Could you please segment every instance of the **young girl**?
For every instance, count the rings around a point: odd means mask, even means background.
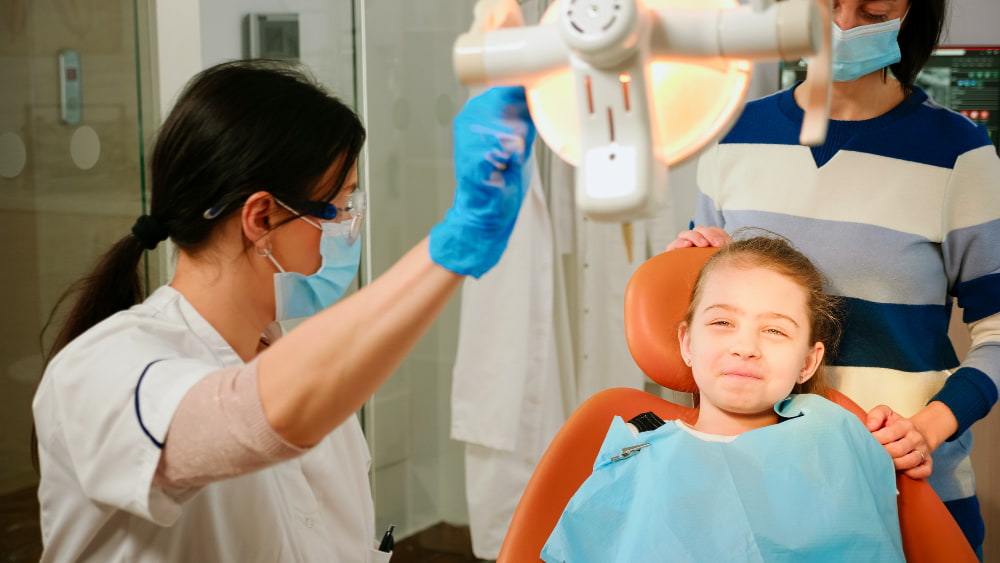
[[[570,501],[541,554],[545,562],[616,561],[802,561],[835,560],[903,561],[892,459],[855,415],[811,392],[821,389],[823,357],[838,335],[835,300],[823,292],[823,279],[816,267],[781,238],[756,237],[727,244],[705,264],[696,283],[688,312],[678,331],[682,352],[699,388],[697,422],[692,426],[676,420],[643,432],[616,416],[595,462],[594,471]]]

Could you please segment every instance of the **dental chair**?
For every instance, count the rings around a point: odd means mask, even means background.
[[[628,388],[611,388],[593,395],[572,414],[555,437],[542,457],[517,506],[498,558],[499,563],[517,563],[540,561],[539,554],[572,495],[591,473],[594,461],[612,420],[617,415],[626,420],[650,410],[664,420],[680,419],[693,424],[697,417],[696,409],[673,403],[646,392]],[[671,390],[689,393],[697,390],[690,369],[681,359],[676,328],[686,312],[691,291],[700,268],[716,248],[689,248],[662,253],[650,259],[635,271],[626,289],[624,314],[626,338],[635,362],[650,379]],[[936,562],[978,562],[977,558],[945,506],[926,481],[914,480],[900,474],[897,479],[899,515],[905,556],[909,563]],[[832,389],[826,396],[864,420],[866,413],[845,395]]]

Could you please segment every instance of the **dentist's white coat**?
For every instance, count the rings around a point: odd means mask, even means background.
[[[42,473],[39,493],[45,562],[82,561],[127,561],[149,563],[180,561],[246,561],[360,563],[386,563],[391,554],[377,552],[373,504],[368,477],[370,457],[357,417],[352,416],[305,454],[262,470],[188,490],[169,490],[152,483],[173,413],[186,392],[207,373],[244,364],[234,350],[177,290],[164,285],[142,303],[108,318],[69,344],[49,364],[33,403]]]

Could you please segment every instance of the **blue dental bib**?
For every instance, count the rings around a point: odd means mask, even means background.
[[[593,472],[570,500],[540,556],[547,562],[718,562],[722,561],[783,562],[904,561],[897,511],[894,467],[890,456],[854,415],[817,395],[797,395],[775,406],[783,422],[744,433],[727,442],[704,441],[672,422],[636,437],[620,417],[614,418],[596,461]]]

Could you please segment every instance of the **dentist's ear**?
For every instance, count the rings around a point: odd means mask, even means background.
[[[809,380],[815,373],[822,361],[825,351],[825,345],[821,342],[815,342],[806,357],[804,365],[796,382],[801,384]]]
[[[270,193],[263,191],[258,191],[248,197],[241,210],[241,226],[243,234],[250,243],[256,246],[270,233],[276,223],[271,216],[279,207]]]

